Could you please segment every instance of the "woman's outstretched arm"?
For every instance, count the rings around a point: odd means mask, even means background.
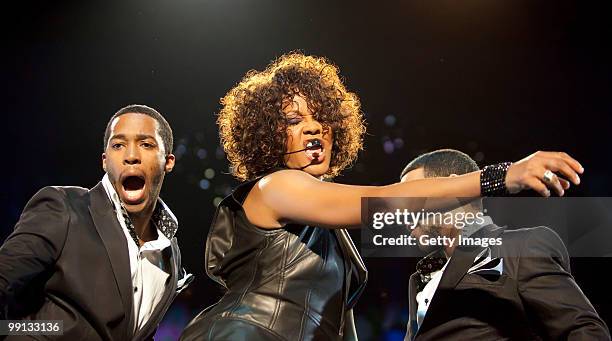
[[[402,197],[473,198],[481,196],[480,171],[454,177],[440,178],[430,178],[382,186],[362,186],[338,184],[321,181],[304,172],[295,170],[283,170],[271,174],[261,179],[250,193],[245,206],[257,204],[258,210],[247,209],[247,215],[252,222],[261,226],[280,227],[289,222],[321,226],[331,228],[359,226],[361,217],[361,197]],[[511,194],[526,189],[532,189],[544,196],[550,196],[550,190],[554,191],[561,196],[569,186],[567,179],[577,185],[580,181],[577,173],[583,173],[583,167],[567,154],[554,152],[538,152],[509,166],[505,179],[506,187]],[[559,174],[551,181],[546,181],[542,178],[547,169]],[[261,220],[262,215],[270,218]]]

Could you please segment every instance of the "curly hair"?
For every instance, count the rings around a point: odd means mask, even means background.
[[[220,134],[221,143],[230,163],[232,174],[241,181],[251,180],[268,172],[272,169],[284,166],[284,155],[286,147],[288,122],[283,111],[283,102],[297,94],[304,97],[315,119],[321,123],[325,130],[331,128],[333,133],[332,155],[329,169],[323,177],[329,178],[337,176],[341,171],[351,165],[357,157],[358,152],[363,149],[363,136],[365,132],[365,126],[357,95],[347,90],[339,77],[337,67],[323,57],[307,56],[297,51],[280,56],[262,71],[250,70],[241,81],[221,99],[222,108],[217,118]]]

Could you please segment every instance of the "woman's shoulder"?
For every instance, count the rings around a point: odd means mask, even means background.
[[[246,198],[253,188],[256,185],[261,182],[264,184],[268,184],[271,182],[287,181],[289,177],[299,176],[300,171],[282,168],[284,169],[276,169],[272,171],[245,181],[237,185],[226,198],[221,201],[221,205],[226,205],[237,204],[241,206],[243,205]]]
[[[304,184],[308,184],[316,180],[315,178],[306,172],[294,169],[283,169],[267,174],[259,179],[258,184],[258,188],[263,191],[278,191],[283,192],[287,190],[293,191],[299,188],[300,185]]]

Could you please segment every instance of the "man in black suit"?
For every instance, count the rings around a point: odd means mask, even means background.
[[[507,230],[494,224],[489,217],[484,215],[479,223],[466,226],[462,229],[447,225],[420,225],[411,233],[416,239],[420,236],[458,238],[458,236],[489,241],[493,244],[486,247],[451,244],[440,245],[417,264],[417,271],[409,279],[409,320],[405,340],[567,340],[610,340],[609,330],[578,286],[570,273],[569,257],[566,248],[557,234],[549,228],[541,227]],[[407,165],[401,176],[402,182],[431,177],[444,177],[463,174],[478,170],[478,166],[469,156],[456,150],[444,149],[421,155]],[[482,202],[478,200],[463,206],[452,212],[482,212]]]
[[[49,337],[64,340],[131,340],[152,339],[158,325],[174,298],[193,278],[182,269],[180,254],[175,235],[178,225],[175,217],[159,196],[165,174],[172,170],[175,160],[172,150],[172,130],[162,115],[154,109],[143,105],[132,105],[119,110],[109,121],[105,132],[102,165],[106,173],[101,182],[90,190],[79,187],[56,186],[43,188],[30,199],[12,233],[0,248],[0,318],[31,320],[63,320],[63,335]]]

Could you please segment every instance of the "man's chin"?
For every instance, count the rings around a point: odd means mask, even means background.
[[[147,206],[145,201],[142,202],[137,204],[129,204],[125,203],[123,204],[127,212],[131,214],[138,214],[144,211],[146,207]]]
[[[130,214],[139,214],[146,210],[146,209],[150,204],[148,198],[147,199],[146,197],[141,200],[139,200],[135,202],[124,199],[126,198],[121,198],[122,202],[123,205],[126,211]]]

